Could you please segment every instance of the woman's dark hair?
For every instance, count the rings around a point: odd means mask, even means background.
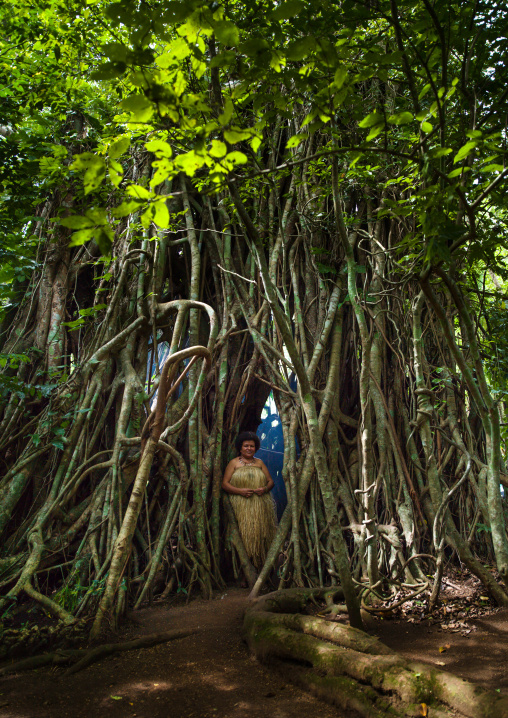
[[[235,442],[235,446],[239,454],[240,453],[243,442],[248,441],[252,441],[255,443],[256,451],[258,451],[260,447],[260,440],[258,436],[253,432],[241,432],[238,436]]]

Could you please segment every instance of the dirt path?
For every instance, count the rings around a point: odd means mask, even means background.
[[[112,718],[281,718],[345,718],[338,710],[290,685],[251,658],[241,637],[241,622],[247,594],[247,590],[231,589],[223,596],[209,602],[198,600],[181,607],[157,606],[134,613],[135,622],[121,632],[120,641],[177,628],[199,630],[196,634],[169,643],[112,656],[66,679],[61,669],[45,669],[0,678],[0,718],[99,718],[105,715]],[[384,642],[409,658],[433,664],[486,687],[508,692],[508,610],[505,609],[473,621],[471,633],[466,636],[441,630],[439,625],[412,624],[402,621],[379,621],[374,631]]]
[[[235,589],[210,602],[197,600],[188,605],[174,608],[156,607],[134,613],[136,625],[122,632],[122,640],[178,628],[199,629],[199,633],[173,642],[110,657],[77,674],[64,678],[61,670],[42,670],[0,678],[0,718],[93,718],[106,715],[110,718],[306,718],[342,718],[336,709],[286,683],[251,658],[241,638],[241,621],[248,591]]]
[[[401,621],[378,622],[373,632],[386,644],[409,659],[428,663],[492,690],[497,690],[508,694],[508,609],[501,609],[493,614],[470,621],[471,631],[467,636],[443,630],[438,625],[426,626],[424,622],[413,624]]]

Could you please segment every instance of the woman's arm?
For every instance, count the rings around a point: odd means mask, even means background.
[[[251,496],[254,492],[253,489],[247,488],[241,488],[231,485],[230,480],[234,471],[236,467],[236,460],[234,459],[230,461],[225,471],[224,476],[222,482],[222,487],[227,493],[241,495],[247,498]]]
[[[254,490],[254,494],[255,493],[260,496],[271,491],[274,486],[274,482],[270,475],[269,471],[263,461],[259,460],[261,465],[260,467],[262,470],[267,480],[266,486]]]

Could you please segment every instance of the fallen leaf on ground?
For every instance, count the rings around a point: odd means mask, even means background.
[[[110,698],[114,700],[122,700],[122,696],[120,696],[110,695]]]

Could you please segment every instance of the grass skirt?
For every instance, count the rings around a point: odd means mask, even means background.
[[[231,494],[230,499],[238,524],[241,537],[248,555],[254,566],[260,570],[264,562],[268,551],[276,532],[277,525],[276,521],[275,504],[269,492],[261,496],[254,494],[249,498],[236,494]],[[244,466],[236,469],[231,477],[230,484],[238,488],[249,488],[256,489],[266,486],[267,480],[261,468],[250,466]]]

